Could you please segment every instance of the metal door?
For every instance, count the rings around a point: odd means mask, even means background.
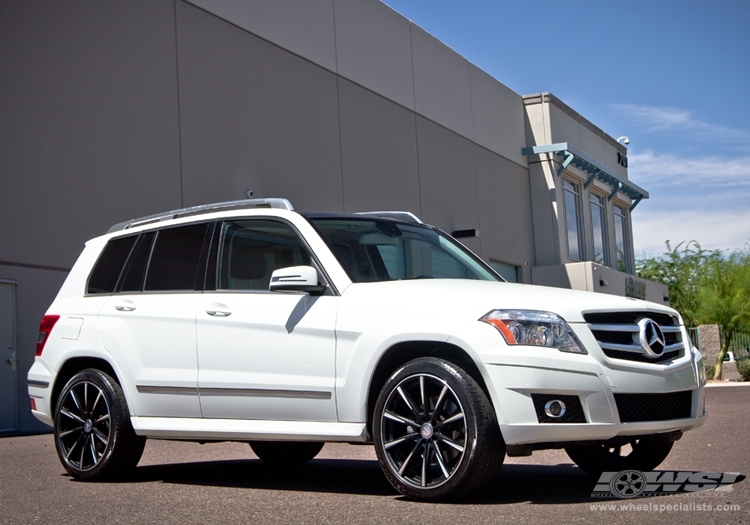
[[[10,432],[16,430],[16,382],[17,358],[15,338],[15,283],[0,282],[0,409],[0,432]]]

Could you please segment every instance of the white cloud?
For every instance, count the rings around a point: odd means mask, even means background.
[[[618,113],[633,122],[646,133],[655,133],[664,132],[689,134],[702,141],[707,141],[726,146],[738,147],[742,149],[750,149],[750,131],[707,122],[697,117],[690,111],[685,109],[663,106],[653,106],[630,104],[611,104],[610,107]]]
[[[695,157],[691,158],[680,155],[668,154],[658,154],[646,149],[643,153],[633,153],[629,155],[629,178],[635,182],[655,185],[680,184],[723,186],[750,188],[750,156],[730,158],[718,156]]]
[[[648,131],[655,131],[667,129],[677,126],[691,126],[696,123],[689,111],[677,108],[627,104],[612,104],[611,107],[621,114],[641,125]]]
[[[634,247],[637,255],[644,252],[651,255],[661,255],[665,250],[665,241],[669,240],[674,248],[679,242],[695,240],[705,249],[733,250],[746,248],[750,240],[750,208],[740,210],[716,210],[708,212],[685,210],[650,212],[643,210],[636,210],[632,216]]]

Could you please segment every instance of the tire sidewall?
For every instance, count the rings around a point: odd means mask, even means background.
[[[456,366],[449,362],[434,358],[419,358],[405,364],[391,376],[382,388],[375,406],[373,421],[373,437],[378,458],[384,473],[392,485],[403,494],[422,501],[433,501],[450,499],[459,495],[469,481],[469,474],[474,462],[478,437],[477,413],[479,409],[478,404],[470,393],[470,388]],[[381,422],[386,403],[398,385],[406,379],[417,374],[427,374],[432,375],[446,382],[453,391],[461,404],[466,424],[466,443],[464,453],[460,463],[449,479],[437,487],[422,489],[402,481],[384,448]]]
[[[85,480],[95,478],[103,471],[107,470],[113,454],[118,444],[121,425],[120,417],[119,402],[113,386],[113,381],[100,371],[93,369],[86,369],[73,376],[66,384],[57,400],[55,411],[54,430],[55,445],[60,460],[66,470],[77,479]],[[94,384],[102,390],[109,408],[110,424],[110,430],[108,442],[102,457],[96,466],[87,470],[82,470],[69,463],[61,447],[59,439],[60,427],[60,412],[64,401],[71,389],[82,382],[89,382]]]

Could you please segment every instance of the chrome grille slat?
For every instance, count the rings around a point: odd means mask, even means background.
[[[612,312],[583,314],[588,326],[605,355],[611,359],[641,362],[645,363],[658,364],[670,361],[684,355],[686,347],[682,338],[681,328],[676,317],[660,313],[631,311],[632,312]],[[665,337],[663,349],[660,355],[656,356],[646,350],[642,345],[639,339],[643,319],[650,319],[658,324]]]

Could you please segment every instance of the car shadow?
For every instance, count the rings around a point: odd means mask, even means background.
[[[408,501],[391,487],[384,476],[376,460],[336,459],[315,459],[303,465],[295,466],[275,466],[266,464],[256,459],[242,460],[225,460],[139,466],[126,478],[119,480],[120,483],[143,483],[156,482],[188,485],[304,492],[329,493],[394,497],[399,500]],[[486,490],[458,503],[477,505],[509,504],[522,502],[543,505],[621,501],[613,496],[591,497],[597,479],[588,475],[572,464],[545,465],[509,464],[503,466],[500,474]],[[744,481],[745,477],[740,476],[736,482]]]

